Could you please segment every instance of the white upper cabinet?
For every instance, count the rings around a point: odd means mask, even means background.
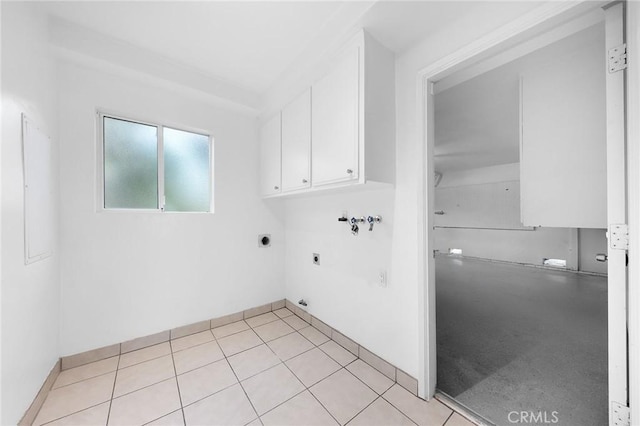
[[[281,116],[279,112],[278,114],[265,123],[261,129],[260,134],[260,159],[261,165],[260,184],[261,194],[264,196],[271,196],[281,193]]]
[[[311,90],[308,89],[298,97],[282,109],[282,192],[310,188],[311,172]]]
[[[312,178],[313,186],[318,186],[358,179],[359,169],[359,143],[360,105],[359,98],[360,74],[359,70],[360,46],[351,46],[328,74],[312,86],[313,95],[312,108],[313,119],[312,138],[313,142],[312,153],[312,161],[313,167]]]
[[[329,65],[320,66],[317,71],[320,76],[310,88],[282,109],[282,191],[273,192],[273,183],[263,182],[264,196],[282,196],[349,186],[353,187],[372,182],[392,184],[395,178],[395,55],[361,30],[341,48]],[[280,148],[262,143],[263,147],[272,146],[274,152],[263,155],[263,161],[270,161],[268,177],[263,174],[263,179],[277,175],[272,168],[275,163],[275,150],[280,156]]]

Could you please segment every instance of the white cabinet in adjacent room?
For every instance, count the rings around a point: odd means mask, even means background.
[[[312,148],[313,169],[312,182],[316,186],[358,179],[359,171],[358,155],[359,151],[359,136],[360,112],[359,97],[360,75],[359,68],[360,46],[352,46],[347,50],[329,73],[312,86],[313,93],[312,108],[313,113]]]
[[[260,162],[261,166],[260,183],[261,194],[264,196],[269,196],[281,193],[281,116],[279,112],[272,118],[264,124],[260,131]]]
[[[282,191],[285,192],[310,188],[311,169],[311,89],[307,90],[282,109]]]
[[[369,182],[394,183],[395,174],[395,55],[364,31],[360,31],[345,45],[327,74],[312,85],[312,188],[327,187],[356,183],[361,184]]]
[[[522,88],[521,195],[521,207],[522,221],[525,226],[537,226],[579,228],[607,228],[607,197],[605,79],[604,27],[599,32],[592,32],[583,37],[575,36],[568,40],[573,43],[570,49],[565,48],[558,52],[554,61],[539,61],[538,65],[522,74]]]

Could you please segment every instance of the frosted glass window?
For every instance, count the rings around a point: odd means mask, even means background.
[[[158,154],[157,127],[109,117],[104,117],[103,123],[104,175],[104,207],[110,209],[158,209]]]
[[[212,196],[212,140],[209,135],[166,127],[160,124],[141,123],[126,119],[101,114],[102,128],[103,178],[103,202],[104,209],[154,210],[160,212],[211,212]]]
[[[164,127],[163,132],[165,211],[179,211],[208,212],[210,207],[210,155],[209,136]]]

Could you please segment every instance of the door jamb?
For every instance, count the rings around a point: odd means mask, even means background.
[[[638,119],[628,119],[626,124],[627,138],[627,179],[628,189],[627,200],[629,233],[628,294],[628,300],[629,390],[630,424],[640,424],[640,123]],[[627,32],[626,36],[628,61],[626,88],[627,103],[626,108],[627,117],[640,117],[640,3],[630,0],[626,5]]]

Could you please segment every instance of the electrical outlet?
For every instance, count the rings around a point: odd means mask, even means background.
[[[378,276],[378,283],[380,287],[387,287],[387,276],[386,271],[381,271]]]

